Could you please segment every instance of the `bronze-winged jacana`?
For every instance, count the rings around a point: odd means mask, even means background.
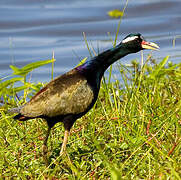
[[[124,38],[120,44],[115,47],[108,50],[91,59],[83,64],[56,78],[50,82],[35,95],[31,100],[21,107],[19,109],[19,114],[13,118],[23,121],[35,118],[42,118],[46,120],[48,125],[48,130],[44,142],[43,154],[46,155],[47,151],[47,142],[49,134],[51,129],[55,124],[59,122],[63,122],[65,130],[64,138],[60,153],[61,155],[66,150],[66,146],[70,129],[76,120],[84,115],[92,108],[96,101],[99,93],[101,79],[106,69],[112,64],[119,59],[129,54],[138,52],[138,51],[146,49],[156,50],[160,47],[154,43],[149,42],[145,41],[141,34],[137,33],[135,34],[131,34]]]

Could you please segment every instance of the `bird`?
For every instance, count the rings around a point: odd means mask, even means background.
[[[48,149],[47,144],[48,139],[51,129],[56,123],[61,122],[63,123],[65,129],[63,142],[61,148],[60,153],[61,157],[66,151],[66,146],[71,128],[76,120],[86,114],[93,106],[97,100],[101,82],[101,80],[107,68],[116,61],[131,53],[136,53],[143,49],[158,50],[159,46],[155,43],[146,41],[140,33],[132,33],[125,37],[119,44],[114,47],[107,50],[92,58],[81,65],[72,69],[66,73],[57,77],[51,81],[31,98],[28,102],[17,109],[18,114],[14,116],[14,119],[21,121],[25,121],[31,119],[39,118],[43,118],[47,122],[48,128],[46,136],[43,143],[43,156],[47,162],[47,157],[46,157]]]

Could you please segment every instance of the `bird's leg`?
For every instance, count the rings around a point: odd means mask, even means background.
[[[60,156],[64,155],[63,154],[66,150],[66,145],[68,141],[68,137],[70,132],[70,129],[65,129],[64,138],[63,142],[60,153]]]
[[[48,163],[47,154],[48,150],[47,145],[48,138],[50,133],[51,127],[48,127],[48,130],[46,136],[44,140],[43,146],[42,150],[43,148],[43,158],[47,167],[49,164]]]
[[[70,130],[74,122],[74,120],[71,115],[69,116],[66,117],[66,119],[65,117],[63,121],[65,130],[63,143],[61,148],[60,155],[61,157],[63,155],[66,150],[66,146],[68,141],[68,135],[69,137]]]

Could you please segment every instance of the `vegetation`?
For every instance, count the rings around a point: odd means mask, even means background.
[[[168,57],[165,57],[161,62],[157,62],[150,54],[145,63],[140,64],[134,60],[129,68],[120,64],[118,67],[121,78],[111,81],[112,67],[111,67],[108,79],[103,78],[98,100],[93,109],[83,117],[76,122],[72,129],[67,148],[67,154],[60,158],[59,153],[64,133],[63,124],[59,123],[53,128],[48,143],[51,163],[47,168],[42,157],[42,146],[47,126],[42,119],[31,120],[24,122],[20,122],[13,120],[13,114],[8,113],[8,109],[22,105],[45,85],[41,83],[36,84],[27,81],[29,75],[32,70],[40,66],[48,63],[52,63],[52,78],[53,76],[54,57],[50,60],[36,62],[28,65],[22,68],[11,66],[13,73],[10,77],[1,79],[0,80],[0,179],[94,179],[111,179],[115,180],[124,179],[180,179],[181,170],[180,165],[181,159],[180,155],[181,115],[181,64],[174,64],[168,61]],[[128,2],[127,0],[123,10],[116,10],[108,12],[108,15],[114,18],[120,17],[119,23],[114,44],[115,46],[119,31],[121,20]]]
[[[42,83],[34,84],[26,81],[27,76],[30,71],[46,63],[53,63],[55,59],[30,64],[20,69],[13,67],[13,75],[7,80],[1,80],[0,85],[0,96],[3,103],[0,107],[0,170],[1,178],[36,179],[132,179],[179,179],[181,171],[180,166],[181,157],[179,156],[181,151],[180,147],[181,101],[181,64],[174,64],[168,61],[168,57],[157,63],[150,54],[145,63],[141,65],[134,60],[129,68],[120,64],[118,67],[121,79],[112,81],[103,79],[97,103],[89,113],[77,121],[72,129],[67,148],[67,154],[62,157],[58,156],[63,138],[63,126],[60,122],[53,129],[48,144],[51,162],[50,166],[46,167],[43,161],[41,149],[45,132],[47,127],[45,123],[42,119],[30,120],[26,122],[13,121],[13,115],[8,113],[8,109],[24,104],[26,100],[38,91],[43,85]]]

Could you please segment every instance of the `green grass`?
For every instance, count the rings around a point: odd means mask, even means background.
[[[118,66],[121,81],[116,80],[112,81],[106,80],[102,82],[98,100],[93,109],[80,119],[77,120],[72,129],[67,148],[67,154],[62,157],[58,156],[63,138],[64,130],[62,123],[57,123],[52,130],[48,142],[50,162],[50,166],[46,167],[42,157],[42,146],[47,128],[46,123],[41,119],[36,119],[25,122],[19,122],[12,119],[13,115],[8,113],[7,109],[24,103],[26,98],[31,96],[42,87],[41,83],[37,84],[27,83],[24,78],[15,79],[16,76],[12,76],[9,81],[5,80],[1,80],[1,86],[0,95],[5,104],[0,107],[0,178],[35,179],[115,179],[180,179],[181,170],[180,167],[181,162],[180,149],[181,99],[181,64],[168,63],[168,57],[164,58],[161,62],[156,63],[152,56],[149,56],[144,64],[140,66],[137,62],[132,62],[132,67]],[[21,81],[23,85],[15,88],[13,84],[17,81]],[[17,93],[21,90],[25,91],[22,96],[18,98]],[[28,66],[32,70],[35,64]]]

